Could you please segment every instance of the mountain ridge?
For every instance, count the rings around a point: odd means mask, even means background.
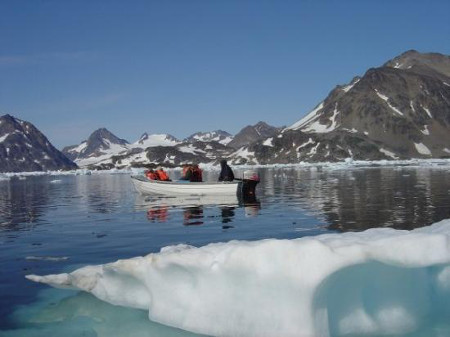
[[[78,166],[53,146],[50,142],[33,124],[14,117],[8,114],[0,116],[0,172],[22,172],[31,171],[62,170],[76,169]]]
[[[234,164],[265,164],[333,161],[340,161],[350,158],[361,160],[382,160],[421,158],[450,158],[450,56],[437,53],[420,53],[414,50],[409,50],[395,57],[378,67],[369,68],[362,76],[355,76],[349,83],[335,86],[323,100],[310,112],[287,127],[278,128],[261,121],[253,125],[247,125],[234,136],[222,130],[195,133],[181,141],[168,134],[150,135],[146,132],[133,144],[116,136],[104,128],[96,129],[88,139],[77,145],[65,147],[62,151],[82,167],[103,168],[157,165],[161,164],[169,166],[180,165],[187,162],[216,163],[224,157]]]

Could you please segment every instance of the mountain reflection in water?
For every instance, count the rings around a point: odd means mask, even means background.
[[[306,170],[290,169],[274,169],[264,170],[262,175],[266,202],[278,202],[283,201],[295,207],[300,207],[305,211],[325,220],[327,229],[342,231],[358,231],[376,227],[390,227],[398,229],[411,229],[425,226],[450,217],[450,169],[443,167],[391,167],[387,168],[379,167],[353,168],[334,170],[324,167],[314,167]]]

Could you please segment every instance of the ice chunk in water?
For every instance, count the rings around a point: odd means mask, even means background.
[[[41,276],[29,275],[29,279],[59,287],[67,287],[84,290],[109,303],[147,310],[151,320],[190,331],[209,335],[232,336],[325,336],[402,334],[423,329],[430,325],[448,322],[450,314],[450,219],[429,227],[408,231],[380,228],[357,233],[329,234],[292,240],[233,241],[226,243],[212,244],[202,247],[180,246],[165,248],[161,252],[103,265],[84,267],[67,274]]]

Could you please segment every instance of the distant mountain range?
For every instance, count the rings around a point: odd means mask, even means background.
[[[339,85],[307,115],[288,127],[278,128],[262,122],[244,127],[239,133],[233,136],[225,131],[198,132],[182,140],[166,134],[149,135],[145,132],[134,144],[119,138],[104,128],[98,129],[86,140],[77,145],[65,147],[61,153],[52,146],[45,137],[31,124],[7,115],[0,118],[0,171],[22,171],[76,168],[76,164],[81,167],[100,168],[161,165],[172,166],[188,162],[216,163],[222,158],[227,158],[233,164],[259,164],[339,161],[349,158],[365,160],[424,158],[450,158],[450,56],[434,53],[421,53],[411,50],[387,62],[381,67],[369,69],[362,77],[356,77],[347,85]]]
[[[225,131],[219,130],[208,132],[198,132],[182,140],[166,134],[150,135],[146,133],[137,141],[131,144],[124,140],[119,138],[104,128],[96,130],[87,140],[78,145],[68,146],[63,149],[63,153],[69,158],[73,160],[81,167],[100,168],[104,169],[116,167],[143,166],[155,166],[159,165],[170,166],[175,166],[190,162],[203,163],[216,163],[223,158],[229,158],[236,150],[240,143],[248,144],[259,141],[270,135],[274,135],[281,129],[270,126],[262,121],[253,126],[247,126],[234,136]]]

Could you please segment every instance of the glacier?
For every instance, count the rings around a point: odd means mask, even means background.
[[[184,244],[162,248],[160,252],[106,264],[82,267],[70,273],[43,276],[27,275],[28,279],[56,287],[83,290],[110,304],[146,310],[150,320],[192,332],[216,336],[306,336],[310,337],[403,335],[426,329],[428,325],[448,327],[450,315],[450,220],[445,220],[430,226],[410,231],[381,228],[338,234],[326,234],[289,240],[266,239],[258,241],[234,241],[210,244],[199,248]]]

